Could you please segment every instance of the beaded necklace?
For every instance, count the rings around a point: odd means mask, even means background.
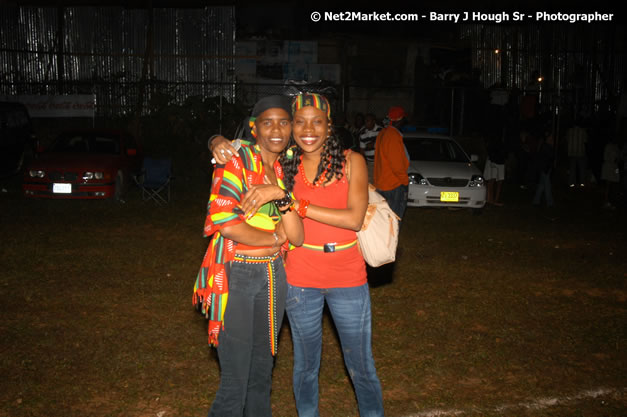
[[[305,185],[310,188],[314,188],[323,186],[326,180],[326,175],[328,170],[326,167],[323,171],[314,185],[307,178],[304,169],[304,165],[302,160],[303,158],[301,154],[300,163],[298,166],[299,174],[300,174]]]

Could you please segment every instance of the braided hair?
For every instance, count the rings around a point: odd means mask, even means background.
[[[323,146],[319,164],[317,170],[313,183],[316,184],[324,173],[324,183],[328,183],[335,178],[339,181],[343,176],[342,168],[345,162],[344,148],[339,138],[335,135],[331,123],[329,103],[325,97],[317,94],[309,93],[304,93],[295,98],[292,105],[293,114],[300,108],[308,106],[312,106],[326,112],[329,125],[329,136]],[[279,160],[284,172],[284,184],[289,191],[293,191],[293,187],[300,163],[303,152],[295,143],[293,137],[289,145],[280,155]]]

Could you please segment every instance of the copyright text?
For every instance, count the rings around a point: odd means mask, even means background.
[[[437,12],[417,13],[366,12],[347,11],[341,12],[321,12],[313,11],[310,16],[313,22],[325,21],[330,22],[396,22],[415,21],[456,23],[475,22],[501,23],[508,22],[554,22],[577,23],[612,22],[616,16],[612,13],[591,12],[587,13],[570,13],[539,11],[531,13],[525,12],[488,12],[465,11],[458,13],[441,13]]]

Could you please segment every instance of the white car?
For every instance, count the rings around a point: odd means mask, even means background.
[[[408,132],[403,134],[406,148],[409,155],[410,163],[409,169],[408,206],[419,207],[448,207],[471,208],[477,212],[484,207],[486,200],[486,190],[482,173],[473,163],[478,160],[478,156],[473,154],[470,158],[459,144],[452,138],[444,135],[418,132]]]

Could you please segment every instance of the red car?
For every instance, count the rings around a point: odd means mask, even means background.
[[[23,189],[25,196],[32,197],[81,199],[103,199],[112,198],[120,200],[127,186],[132,180],[132,176],[140,171],[142,159],[138,144],[132,135],[125,131],[105,129],[87,129],[62,132],[49,148],[38,153],[38,157],[29,164],[24,174]]]

